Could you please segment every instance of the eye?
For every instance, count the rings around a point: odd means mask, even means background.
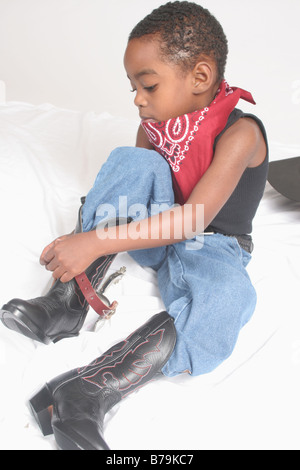
[[[130,92],[133,93],[137,91],[136,89],[131,89]]]
[[[154,84],[156,85],[145,87],[144,86],[144,90],[149,91],[147,92],[151,92],[155,91],[156,87],[157,89],[157,84]]]

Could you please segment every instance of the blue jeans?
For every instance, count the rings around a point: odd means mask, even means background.
[[[133,252],[129,254],[141,265],[151,267],[157,272],[160,291],[168,313],[174,318],[177,335],[176,348],[162,372],[167,376],[172,377],[186,371],[195,376],[211,372],[230,356],[236,344],[240,330],[252,317],[256,304],[256,292],[245,269],[252,256],[242,249],[235,238],[217,234],[204,236],[204,242],[199,236],[195,240],[193,249],[188,249],[189,242],[183,242],[166,247]],[[148,214],[143,214],[143,218],[149,216],[151,205],[158,206],[164,210],[174,204],[171,172],[168,164],[157,152],[138,148],[125,147],[114,150],[100,171],[83,207],[83,231],[89,231],[105,218],[104,212],[107,202],[114,207],[117,216],[126,216],[130,207],[138,208],[137,203],[148,207]]]

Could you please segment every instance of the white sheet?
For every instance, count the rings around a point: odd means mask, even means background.
[[[299,296],[300,266],[300,204],[290,202],[268,185],[254,224],[255,253],[249,268],[259,299],[254,319],[243,329],[234,353],[219,369],[208,375],[192,379],[184,376],[152,383],[128,398],[113,410],[106,420],[105,438],[112,449],[186,449],[299,449],[300,343]],[[46,244],[56,237],[73,229],[76,221],[80,196],[86,194],[108,152],[119,145],[133,145],[138,122],[115,118],[107,114],[83,113],[55,108],[51,105],[35,106],[25,103],[15,102],[0,106],[0,158],[1,242],[0,305],[14,297],[32,298],[46,292],[50,284],[49,275],[38,263],[40,252]],[[29,396],[47,380],[66,370],[86,364],[163,308],[154,274],[140,267],[126,253],[117,257],[109,272],[126,264],[126,277],[109,291],[110,300],[119,300],[118,313],[96,332],[90,331],[97,316],[91,309],[80,337],[45,346],[34,342],[0,325],[0,449],[57,449],[53,437],[42,436],[26,405]],[[300,155],[300,146],[289,148],[270,142],[271,160]]]

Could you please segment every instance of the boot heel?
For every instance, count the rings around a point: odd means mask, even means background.
[[[29,404],[33,415],[37,422],[44,436],[53,434],[53,431],[51,423],[52,413],[53,399],[52,394],[46,384],[40,391],[29,400]]]

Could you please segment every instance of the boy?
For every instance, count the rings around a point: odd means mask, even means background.
[[[168,312],[161,312],[132,334],[86,367],[63,374],[50,382],[29,402],[44,434],[53,432],[61,449],[108,449],[102,430],[104,414],[123,398],[159,375],[174,376],[184,372],[194,375],[204,374],[213,370],[231,354],[240,330],[253,314],[256,302],[256,294],[245,268],[250,260],[252,221],[263,193],[267,175],[268,153],[266,136],[262,123],[254,116],[245,114],[234,108],[241,97],[254,103],[251,93],[229,86],[224,79],[227,50],[227,41],[221,26],[209,12],[198,5],[188,2],[172,2],[155,10],[137,25],[130,35],[124,58],[124,63],[142,122],[138,132],[136,149],[122,148],[113,152],[101,170],[82,208],[76,233],[59,238],[46,247],[41,256],[41,261],[57,281],[47,296],[29,301],[15,299],[2,308],[2,322],[8,327],[45,343],[78,334],[87,312],[86,300],[97,307],[95,288],[115,254],[127,250],[140,264],[154,268],[157,272],[161,294]],[[144,207],[176,207],[160,213],[148,212],[142,220],[122,223],[122,208],[119,201],[126,196],[127,209],[137,204]],[[101,229],[107,202],[116,208],[117,223]],[[205,231],[204,244],[197,236],[192,251],[185,241]],[[199,221],[199,206],[204,206],[204,217]],[[52,406],[53,411],[52,421],[47,409]],[[108,314],[114,306],[106,306]]]

